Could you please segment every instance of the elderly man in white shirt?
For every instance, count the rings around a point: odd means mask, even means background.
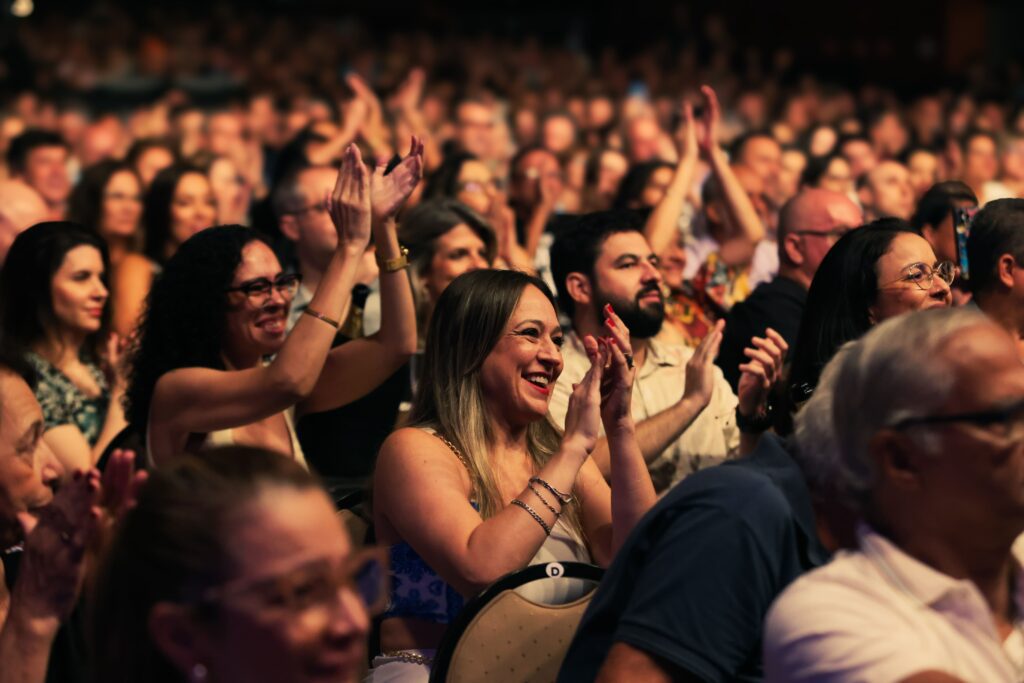
[[[662,492],[691,472],[719,463],[741,451],[741,438],[737,423],[737,398],[714,363],[721,339],[723,322],[713,330],[696,350],[680,345],[660,343],[653,338],[661,329],[664,313],[657,259],[643,234],[643,219],[630,211],[611,211],[588,214],[558,236],[551,250],[551,264],[562,310],[571,316],[572,325],[562,349],[564,367],[551,395],[550,415],[558,425],[563,425],[573,384],[580,381],[590,365],[580,340],[587,335],[604,336],[605,307],[610,305],[630,330],[634,357],[638,370],[632,401],[638,440],[657,491]],[[748,382],[741,382],[742,412],[752,419],[761,410],[769,375],[777,375],[785,352],[785,343],[778,337],[781,348],[771,339],[760,341],[747,370]],[[609,470],[607,444],[602,439],[591,456],[607,478]],[[752,437],[743,444],[743,451],[749,451],[757,440]]]
[[[844,488],[864,516],[858,535],[859,548],[796,580],[778,599],[767,616],[764,646],[765,681],[900,681],[904,683],[934,683],[1024,681],[1024,574],[1011,546],[1024,529],[1024,371],[1011,336],[976,310],[946,309],[913,313],[887,321],[841,351],[826,369],[818,389],[832,395],[832,421]]]

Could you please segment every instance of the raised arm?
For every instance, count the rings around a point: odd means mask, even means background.
[[[291,407],[309,395],[315,387],[336,334],[336,325],[320,318],[338,320],[350,297],[360,258],[365,250],[371,230],[369,172],[363,165],[357,148],[350,146],[345,155],[335,188],[325,199],[338,232],[338,246],[306,311],[309,315],[302,315],[271,364],[244,369],[222,371],[196,367],[174,370],[161,377],[154,390],[151,426],[179,434],[200,433],[246,425]]]
[[[546,532],[531,513],[512,503],[485,521],[470,504],[471,484],[466,470],[451,451],[435,437],[421,430],[409,428],[393,433],[384,444],[378,457],[374,483],[375,515],[383,542],[406,541],[443,579],[465,595],[474,594],[509,572],[526,566],[546,539]],[[600,421],[600,367],[595,364],[574,391],[567,417],[566,431],[561,447],[536,475],[558,491],[572,492],[588,453],[596,440]],[[515,497],[530,507],[550,528],[557,518],[530,488],[526,488]],[[547,489],[542,490],[548,504],[558,511],[561,504]],[[386,532],[393,529],[398,538],[389,539]]]
[[[379,274],[381,297],[381,327],[377,333],[369,337],[354,340],[335,348],[330,352],[314,391],[299,405],[300,413],[319,412],[347,404],[367,394],[385,381],[415,353],[417,345],[415,306],[405,268],[390,269],[382,267]],[[398,240],[395,216],[421,179],[423,167],[423,143],[413,136],[408,156],[386,176],[383,164],[378,166],[371,180],[373,228],[377,257],[382,264],[403,257]]]
[[[721,185],[725,199],[726,209],[737,232],[729,237],[721,246],[720,255],[725,265],[740,265],[749,263],[753,256],[755,247],[766,235],[765,229],[749,197],[730,166],[728,158],[718,143],[718,129],[721,116],[719,103],[714,90],[706,85],[701,88],[706,103],[704,117],[704,134],[700,144],[710,164],[712,172]]]
[[[660,254],[671,245],[678,235],[678,223],[687,195],[692,185],[698,158],[698,148],[691,104],[687,103],[684,107],[683,143],[680,158],[671,182],[662,199],[652,211],[644,228],[644,233],[655,254]]]

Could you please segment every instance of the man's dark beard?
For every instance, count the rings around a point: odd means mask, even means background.
[[[636,298],[628,302],[605,296],[599,297],[599,310],[603,310],[605,303],[610,303],[617,314],[629,330],[631,338],[647,339],[655,336],[661,329],[665,315],[664,304],[661,300],[656,304],[640,304],[639,299],[652,291],[660,294],[660,290],[656,286],[645,289],[638,294]]]

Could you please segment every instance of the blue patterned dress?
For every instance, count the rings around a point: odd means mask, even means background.
[[[106,377],[99,367],[92,363],[85,363],[96,384],[100,387],[100,394],[95,397],[89,397],[60,370],[39,355],[31,352],[25,357],[35,370],[37,377],[35,395],[42,409],[44,420],[44,430],[67,424],[76,425],[91,446],[95,445],[105,421],[110,400],[110,392]]]

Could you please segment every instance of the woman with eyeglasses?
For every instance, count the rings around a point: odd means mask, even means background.
[[[824,257],[810,285],[798,335],[790,355],[788,374],[778,386],[780,393],[774,402],[776,430],[787,434],[792,428],[792,415],[812,394],[823,368],[842,345],[860,337],[876,324],[903,313],[952,305],[951,285],[957,274],[956,266],[950,261],[939,262],[929,243],[902,219],[889,218],[875,221],[843,235]]]
[[[124,388],[119,339],[109,333],[110,313],[107,246],[99,236],[72,222],[45,222],[30,227],[15,238],[0,274],[0,350],[9,358],[22,359],[34,368],[36,380],[34,390],[44,414],[43,438],[68,473],[92,467],[108,443],[126,424],[121,404]]]
[[[275,451],[304,462],[294,429],[294,413],[327,411],[365,396],[404,364],[416,348],[415,314],[393,218],[419,180],[422,164],[422,145],[415,140],[410,155],[387,176],[369,173],[354,145],[346,152],[334,191],[325,199],[338,236],[337,248],[312,298],[290,334],[286,336],[286,316],[299,284],[298,276],[284,273],[274,252],[259,234],[240,226],[223,226],[202,231],[185,241],[169,261],[151,291],[133,355],[127,402],[128,422],[145,431],[150,459],[159,466],[184,451],[192,452],[206,445],[245,444]],[[382,321],[379,333],[330,349],[371,233],[371,204],[380,218],[372,229],[381,266]]]
[[[91,630],[95,656],[95,680],[116,683],[168,683],[195,682],[240,683],[326,681],[341,683],[355,681],[366,664],[366,639],[371,616],[382,607],[387,595],[386,558],[379,549],[354,552],[346,530],[317,480],[297,464],[260,449],[234,447],[181,457],[152,475],[142,488],[136,506],[125,516],[99,568],[94,594]]]

